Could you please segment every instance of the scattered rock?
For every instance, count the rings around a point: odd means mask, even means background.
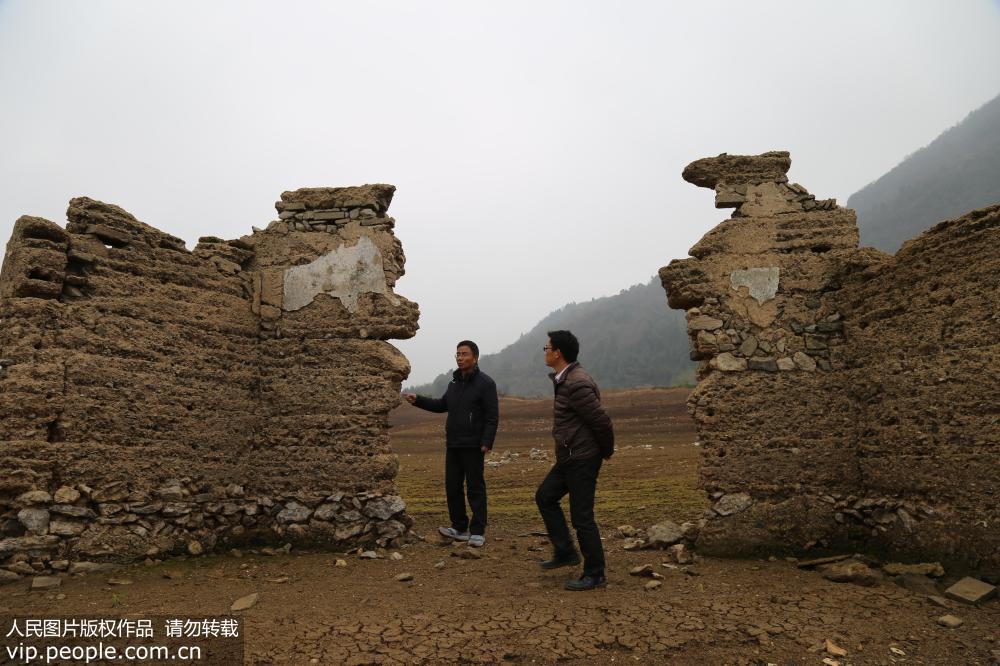
[[[810,568],[826,564],[837,562],[851,558],[852,556],[848,554],[844,555],[839,555],[798,561],[796,564],[798,568]]]
[[[830,639],[826,639],[825,644],[825,649],[827,653],[835,657],[842,657],[847,656],[848,653],[847,650],[839,646],[834,643]]]
[[[346,560],[339,558],[335,560],[334,566],[337,567],[343,568],[348,566],[348,564]]]
[[[649,547],[665,548],[674,544],[683,539],[683,532],[680,526],[671,521],[667,520],[651,526],[647,531],[647,537],[646,542]]]
[[[366,559],[371,560],[380,559],[380,555],[376,551],[369,550],[361,552],[358,556],[358,559]]]
[[[231,612],[244,611],[254,606],[258,601],[259,597],[259,593],[253,593],[235,600],[231,606]]]
[[[196,540],[191,540],[187,545],[187,552],[193,556],[201,555],[204,551],[202,544]]]
[[[651,577],[654,571],[652,565],[647,564],[634,567],[628,573],[633,576],[640,576]]]
[[[652,591],[656,590],[662,586],[662,582],[659,580],[651,580],[644,585],[644,589],[647,591]]]
[[[0,569],[0,585],[14,582],[20,579],[20,576],[16,573],[8,570]]]
[[[37,576],[32,579],[32,581],[30,589],[33,591],[51,589],[59,587],[62,579],[54,576]]]
[[[84,574],[96,572],[103,572],[108,571],[114,568],[114,566],[109,564],[83,561],[69,563],[69,574]]]
[[[875,586],[880,580],[879,574],[861,562],[855,561],[824,565],[821,569],[823,577],[831,581],[841,583],[852,583],[868,587]]]
[[[413,574],[406,572],[397,575],[395,578],[396,581],[403,582],[412,581],[414,577]]]
[[[995,595],[996,591],[996,587],[974,578],[970,577],[964,577],[945,591],[945,595],[950,598],[965,603],[974,604],[979,603],[988,599]]]
[[[645,542],[641,539],[626,539],[623,545],[623,549],[627,551],[632,551],[640,549],[644,546]]]
[[[164,570],[162,574],[163,578],[174,580],[178,580],[183,578],[183,575],[181,571],[174,569],[167,569],[169,570]]]
[[[695,560],[693,554],[687,546],[686,544],[679,543],[669,547],[669,553],[675,563],[682,565],[686,565],[693,564]]]
[[[120,586],[124,586],[133,584],[133,581],[123,578],[110,578],[106,581],[108,585]]]
[[[445,563],[442,559],[442,561],[437,562],[434,566],[435,569],[444,569],[445,565]]]
[[[937,618],[936,622],[940,625],[949,628],[958,628],[965,622],[960,618],[951,614],[947,614]]]
[[[952,604],[948,600],[943,597],[936,595],[928,595],[927,598],[930,602],[938,606],[945,608],[951,608]]]
[[[458,557],[462,559],[477,560],[481,559],[482,557],[481,553],[475,550],[467,548],[451,552],[451,556]]]
[[[400,553],[395,551],[391,553],[390,558],[391,559],[395,561],[400,561],[404,559],[404,556]]]
[[[930,576],[935,577],[941,577],[945,575],[945,571],[940,563],[936,562],[932,563],[911,564],[893,563],[885,564],[882,568],[885,573],[891,575],[913,574]]]
[[[634,527],[630,525],[622,525],[617,528],[619,535],[623,538],[634,538],[640,536],[639,531]]]
[[[281,576],[283,577],[269,578],[265,579],[266,582],[277,584],[282,584],[286,583],[290,581],[290,577],[286,576]]]

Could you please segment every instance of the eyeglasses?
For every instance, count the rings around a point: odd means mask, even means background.
[[[543,346],[543,351],[552,351],[555,349],[551,346],[545,345],[547,346]]]

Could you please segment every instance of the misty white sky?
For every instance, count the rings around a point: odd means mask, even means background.
[[[64,224],[68,199],[82,195],[121,205],[145,222],[184,238],[191,249],[201,234],[235,238],[275,218],[273,203],[284,189],[384,182],[398,186],[391,210],[409,261],[396,291],[421,305],[421,329],[413,340],[396,342],[413,363],[410,383],[420,383],[451,367],[455,341],[472,337],[486,354],[503,348],[553,310],[567,303],[612,294],[648,278],[729,214],[713,208],[713,194],[679,179],[684,165],[703,156],[785,149],[793,154],[791,177],[821,198],[836,197],[840,202],[1000,92],[1000,2],[989,0],[645,2],[359,2],[203,2],[0,0],[0,242],[5,242],[18,215],[33,213]]]

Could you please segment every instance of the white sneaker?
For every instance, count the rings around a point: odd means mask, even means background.
[[[477,548],[485,545],[485,537],[482,535],[472,535],[468,537],[468,543],[469,547],[473,547]]]
[[[468,531],[464,532],[460,532],[451,527],[439,527],[439,533],[444,536],[459,541],[468,541],[470,538],[470,534]]]

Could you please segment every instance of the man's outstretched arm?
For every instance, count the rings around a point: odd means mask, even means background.
[[[413,405],[424,410],[437,413],[447,412],[447,404],[445,398],[447,390],[444,395],[438,399],[431,398],[426,396],[422,396],[410,393],[403,394],[405,399]]]

